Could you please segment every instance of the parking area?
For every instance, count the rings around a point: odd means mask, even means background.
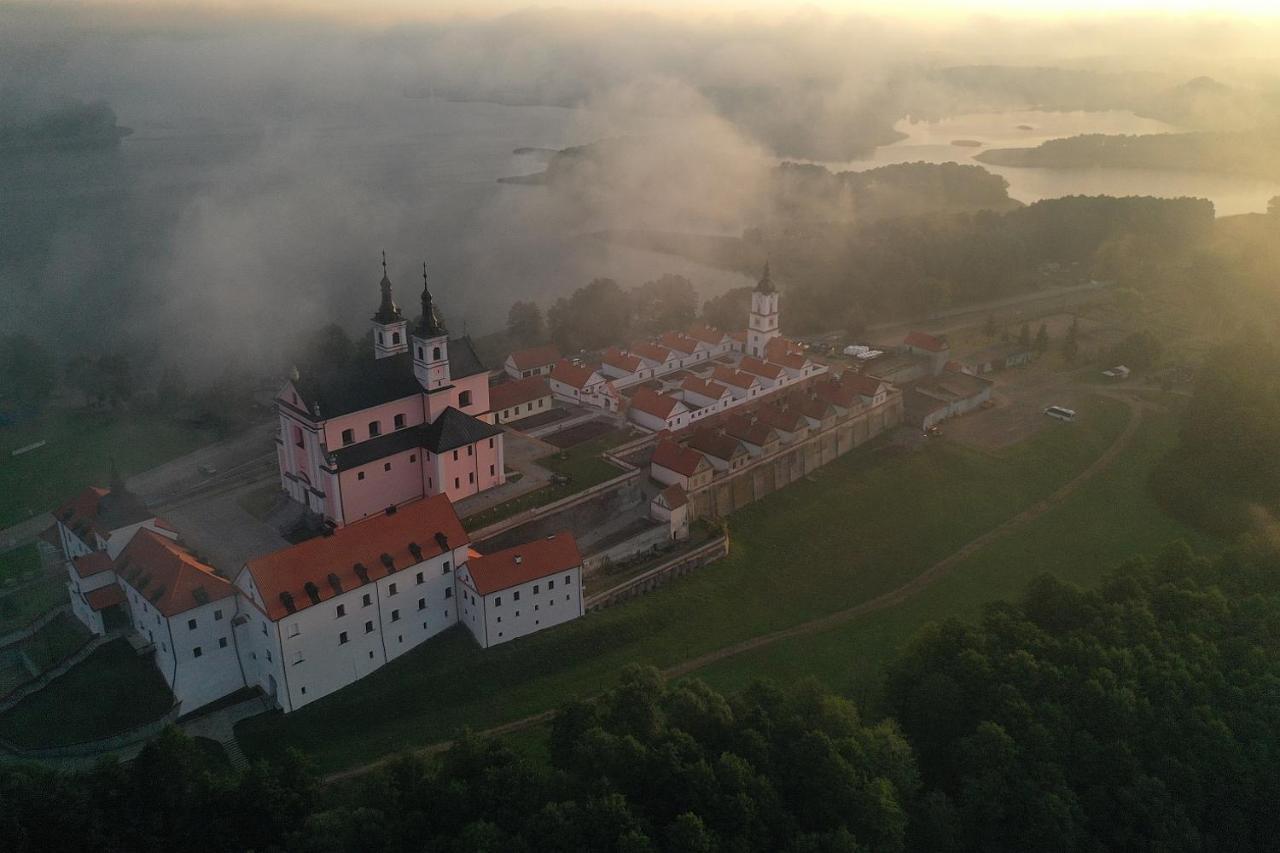
[[[1042,413],[1047,406],[1056,405],[1079,409],[1085,393],[1076,386],[1071,375],[1033,368],[1008,370],[994,376],[997,383],[992,395],[995,406],[943,422],[940,427],[947,438],[982,451],[999,451],[1019,443],[1056,423]]]

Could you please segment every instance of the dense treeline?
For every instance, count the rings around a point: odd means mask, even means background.
[[[200,745],[172,732],[147,748],[135,763],[68,775],[25,766],[0,769],[0,831],[12,851],[81,850],[506,851],[983,851],[1259,851],[1273,848],[1280,821],[1273,804],[1280,792],[1280,658],[1280,556],[1254,545],[1209,561],[1175,545],[1154,561],[1133,561],[1091,592],[1040,577],[1019,604],[990,604],[976,625],[950,621],[924,630],[889,672],[881,716],[871,722],[849,702],[811,683],[784,689],[759,684],[728,698],[693,680],[667,684],[652,670],[630,667],[618,687],[593,700],[572,702],[554,720],[546,754],[536,758],[472,736],[463,737],[441,758],[403,757],[357,780],[322,787],[296,758],[239,772]]]
[[[1169,512],[1186,521],[1218,533],[1236,533],[1269,520],[1280,508],[1280,373],[1280,347],[1271,336],[1255,331],[1246,333],[1213,351],[1199,370],[1191,399],[1184,410],[1179,443],[1153,472],[1152,487]]]

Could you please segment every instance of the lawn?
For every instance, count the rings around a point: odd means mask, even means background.
[[[65,745],[105,738],[159,718],[171,708],[173,699],[160,673],[149,660],[137,656],[125,640],[116,640],[104,645],[68,672],[0,716],[0,736],[20,747],[35,748]]]
[[[883,668],[924,624],[949,618],[976,619],[983,604],[996,599],[1016,599],[1034,576],[1046,572],[1078,585],[1094,585],[1121,562],[1132,557],[1155,554],[1168,543],[1180,538],[1202,552],[1216,549],[1220,544],[1165,515],[1149,493],[1146,480],[1154,464],[1177,442],[1177,421],[1171,413],[1148,413],[1127,451],[1102,475],[1090,481],[1068,499],[1007,537],[966,559],[929,588],[899,606],[814,635],[795,638],[716,663],[693,674],[720,690],[736,691],[758,677],[784,682],[812,676],[867,706],[875,706]]]
[[[562,485],[547,485],[471,515],[464,519],[464,527],[468,530],[477,530],[500,521],[525,510],[557,501],[620,475],[623,471],[602,458],[602,452],[631,439],[630,430],[616,430],[566,450],[537,459],[538,464],[556,474],[563,474],[570,477],[570,482]]]
[[[30,543],[0,554],[0,586],[6,586],[13,585],[41,569],[42,565],[36,544]]]
[[[0,528],[49,510],[87,486],[108,484],[112,456],[125,476],[141,472],[217,439],[212,431],[180,425],[139,412],[107,414],[78,411],[55,411],[17,425],[0,427]],[[45,446],[17,457],[10,456],[11,450],[39,440],[48,441]]]
[[[57,576],[49,576],[19,590],[0,597],[0,635],[6,634],[27,625],[52,608],[68,602],[68,596],[65,577]]]
[[[1001,454],[983,454],[945,441],[929,443],[917,453],[892,455],[863,448],[731,516],[732,552],[726,559],[644,596],[548,632],[481,652],[463,629],[453,629],[352,686],[288,716],[263,716],[238,726],[242,744],[250,754],[269,755],[293,745],[310,754],[322,769],[333,770],[452,736],[464,727],[480,729],[548,709],[575,695],[588,695],[612,685],[621,666],[634,661],[665,667],[724,646],[851,606],[897,587],[954,550],[1052,492],[1094,460],[1121,432],[1129,413],[1122,403],[1095,397],[1075,424],[1048,430]],[[369,716],[370,707],[395,707],[398,713]]]
[[[91,639],[92,635],[88,628],[70,613],[63,613],[49,622],[32,636],[22,642],[22,648],[41,672],[50,669],[79,650]]]

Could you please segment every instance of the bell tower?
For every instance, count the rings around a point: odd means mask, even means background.
[[[424,261],[423,268],[424,288],[421,296],[422,314],[412,333],[413,366],[415,375],[425,391],[430,392],[450,385],[447,330],[439,313],[435,308],[428,285],[426,265]]]
[[[407,323],[392,296],[392,286],[388,276],[385,251],[382,256],[383,275],[380,283],[381,299],[377,312],[372,316],[373,328],[373,341],[375,358],[379,359],[408,351]]]
[[[779,295],[771,280],[769,264],[766,260],[761,277],[752,293],[752,305],[748,324],[746,353],[757,358],[764,358],[769,341],[780,335],[778,312],[779,308]]]

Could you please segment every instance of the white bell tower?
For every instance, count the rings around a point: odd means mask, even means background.
[[[780,335],[779,322],[779,296],[771,280],[769,265],[766,260],[761,277],[752,294],[752,304],[747,331],[746,354],[758,358],[764,358],[769,341]]]
[[[385,251],[382,255],[383,276],[380,283],[381,297],[379,308],[372,318],[373,324],[373,341],[375,358],[380,359],[407,351],[408,346],[407,323],[392,296],[392,287],[388,277]]]
[[[429,392],[451,385],[448,356],[448,333],[443,321],[433,304],[427,282],[426,263],[423,267],[424,288],[421,297],[422,315],[412,334],[413,365],[415,375],[425,391]]]

